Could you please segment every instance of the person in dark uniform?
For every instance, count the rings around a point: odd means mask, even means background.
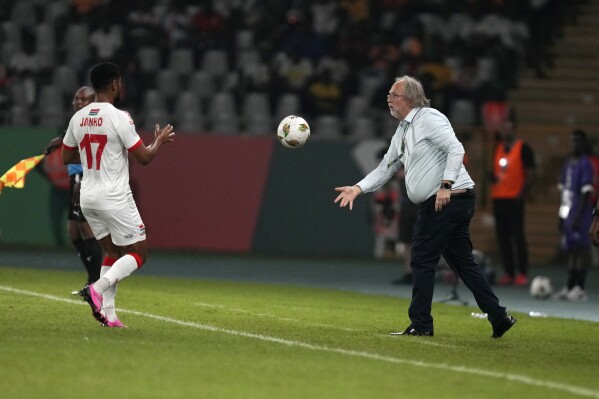
[[[83,214],[79,206],[79,200],[80,184],[83,174],[82,165],[80,163],[76,164],[68,165],[68,172],[70,180],[70,195],[71,200],[68,215],[67,227],[69,238],[77,250],[78,255],[85,267],[87,272],[87,284],[92,283],[99,279],[102,261],[102,250]],[[93,89],[87,86],[83,86],[75,92],[72,103],[75,112],[94,101],[95,97],[95,93]],[[49,143],[44,152],[48,154],[61,146],[64,135],[55,138]],[[77,294],[79,290],[72,293]]]

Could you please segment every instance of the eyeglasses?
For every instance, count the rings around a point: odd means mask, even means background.
[[[402,94],[398,94],[391,93],[387,94],[387,98],[391,98],[395,99],[400,97],[404,97],[406,96]]]

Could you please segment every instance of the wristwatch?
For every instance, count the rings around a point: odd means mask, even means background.
[[[452,184],[450,183],[444,183],[446,182],[442,183],[441,184],[440,188],[442,189],[451,190],[452,186]]]

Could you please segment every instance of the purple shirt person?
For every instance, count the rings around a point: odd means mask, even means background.
[[[565,161],[559,186],[561,193],[561,201],[559,210],[560,224],[560,230],[562,234],[561,245],[568,259],[568,277],[566,285],[554,295],[554,298],[572,301],[581,301],[586,300],[585,285],[587,272],[591,263],[591,239],[589,232],[593,219],[593,205],[591,201],[593,190],[593,178],[594,170],[588,152],[590,145],[588,138],[585,132],[581,130],[574,130],[571,135],[571,141],[573,148],[572,155]]]

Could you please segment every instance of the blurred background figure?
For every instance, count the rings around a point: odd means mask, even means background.
[[[567,285],[554,295],[554,299],[565,299],[573,301],[587,300],[587,296],[584,290],[587,272],[591,263],[591,241],[588,233],[591,225],[593,204],[592,200],[594,170],[588,154],[589,142],[587,134],[582,130],[574,130],[571,134],[572,153],[563,166],[561,178],[558,187],[561,192],[561,198],[559,210],[559,227],[561,234],[561,247],[567,256],[568,264],[568,272]]]
[[[100,278],[100,272],[102,260],[102,250],[81,210],[79,203],[79,198],[81,181],[83,177],[83,169],[81,163],[67,165],[68,172],[70,183],[70,194],[69,207],[67,219],[67,230],[69,239],[77,250],[77,254],[86,268],[87,274],[87,284],[91,284]],[[72,104],[74,113],[94,101],[95,97],[95,92],[91,87],[83,86],[76,91],[73,98]],[[62,146],[64,134],[53,139],[44,150],[45,154],[49,154]]]
[[[513,114],[504,120],[499,131],[499,139],[495,147],[492,170],[489,174],[491,182],[491,196],[493,204],[497,241],[500,255],[504,270],[504,274],[499,281],[499,285],[511,285],[524,286],[528,284],[528,274],[529,262],[527,241],[524,230],[525,220],[525,201],[535,177],[536,162],[532,148],[522,140],[515,137],[515,119]]]
[[[412,284],[412,272],[410,264],[411,258],[412,238],[418,210],[418,206],[409,200],[407,195],[407,191],[405,183],[405,171],[403,168],[398,171],[397,176],[399,182],[400,202],[399,226],[398,241],[396,248],[397,255],[403,260],[403,275],[397,279],[393,281],[393,284]]]
[[[395,259],[396,252],[395,249],[398,238],[399,210],[400,203],[399,198],[399,185],[397,179],[392,179],[373,193],[371,206],[372,210],[373,224],[375,239],[374,255],[376,259]],[[378,153],[378,161],[383,158],[386,152],[386,147]]]

